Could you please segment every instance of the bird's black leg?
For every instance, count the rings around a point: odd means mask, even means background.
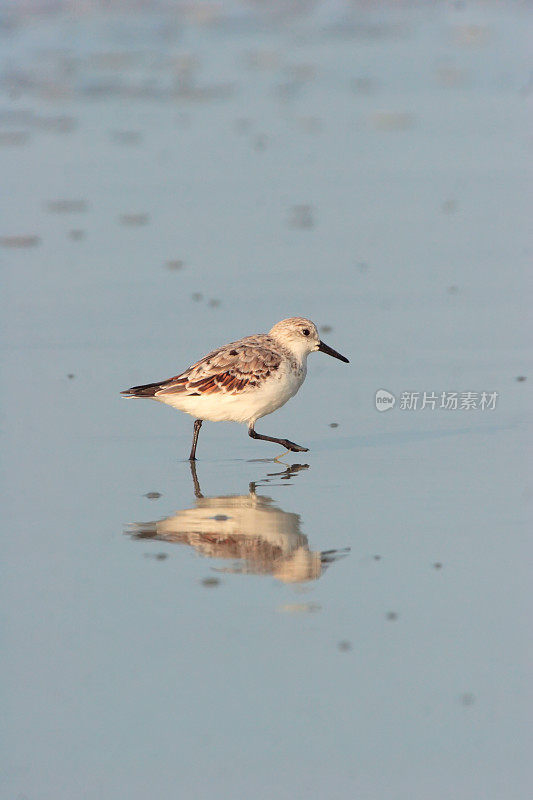
[[[189,460],[192,461],[196,460],[196,449],[198,438],[199,433],[203,420],[197,418],[194,423],[193,440]]]
[[[287,439],[282,439],[260,434],[255,431],[253,424],[249,426],[248,433],[251,438],[269,441],[272,442],[277,443],[291,451],[298,452],[304,452],[308,451],[308,448],[302,447]]]

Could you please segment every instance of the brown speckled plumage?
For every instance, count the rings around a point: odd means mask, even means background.
[[[264,335],[254,335],[229,344],[213,351],[181,373],[163,382],[133,388],[128,391],[131,395],[155,397],[159,394],[195,394],[232,393],[255,389],[266,378],[279,369],[284,354],[288,360],[292,356],[289,352],[282,354],[279,344]]]

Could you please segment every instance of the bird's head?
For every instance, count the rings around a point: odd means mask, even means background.
[[[307,318],[294,317],[280,321],[270,330],[269,335],[281,343],[291,351],[295,355],[301,359],[305,358],[310,353],[314,351],[320,351],[339,359],[345,363],[349,363],[348,359],[321,341],[316,325]]]

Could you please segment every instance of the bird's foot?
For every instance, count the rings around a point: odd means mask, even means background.
[[[306,452],[310,449],[309,448],[303,447],[289,440],[284,440],[283,442],[283,446],[287,447],[289,451],[298,452]]]

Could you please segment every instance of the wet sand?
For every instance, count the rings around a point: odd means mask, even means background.
[[[526,271],[530,262],[527,112],[531,89],[526,42],[531,13],[517,5],[353,6],[326,3],[291,14],[246,4],[155,10],[3,16],[0,117],[3,407],[5,708],[6,762],[1,798],[142,800],[146,797],[413,800],[448,797],[521,800],[529,783],[527,688],[529,509],[525,457],[531,372],[526,343]],[[350,358],[349,366],[317,353],[309,357],[307,381],[293,401],[257,425],[258,431],[299,441],[311,450],[276,464],[277,446],[250,440],[243,426],[207,423],[201,431],[196,479],[187,462],[193,419],[152,402],[122,400],[120,389],[174,375],[214,346],[269,327],[292,314],[311,317],[331,345]],[[379,414],[374,397],[381,388],[396,396],[395,407]],[[439,408],[442,392],[459,394],[458,408]],[[417,409],[402,408],[402,393],[419,393]],[[495,408],[479,408],[482,392],[498,394]],[[459,407],[467,392],[476,393],[476,408]]]

